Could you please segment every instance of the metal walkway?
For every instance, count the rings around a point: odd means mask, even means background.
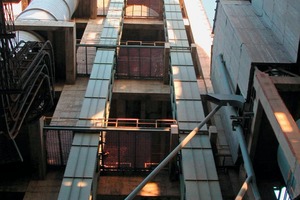
[[[75,133],[68,161],[58,199],[64,200],[71,199],[90,199],[90,196],[95,196],[96,194],[97,178],[96,171],[99,141],[99,134]],[[115,61],[115,49],[101,49],[97,49],[95,58],[83,103],[79,117],[81,119],[77,122],[77,126],[102,126],[102,123],[98,124],[98,118],[101,122],[106,117],[108,104],[111,97],[113,80],[112,78],[114,73],[113,68]],[[122,26],[124,4],[124,0],[111,0],[99,43],[101,45],[116,45],[119,41],[119,37]]]
[[[177,112],[173,113],[178,122],[181,142],[186,137],[185,133],[189,132],[195,128],[199,122],[205,118],[201,99],[196,77],[191,53],[182,16],[179,0],[164,0],[164,8],[165,24],[167,36],[166,36],[171,48],[170,53],[171,70],[172,70],[171,86],[173,89],[172,98],[173,110]],[[222,199],[221,191],[215,165],[211,146],[208,135],[196,135],[188,145],[181,152],[182,156],[181,163],[182,166],[184,191],[183,192],[184,198],[188,200],[200,199]],[[200,132],[207,132],[207,126],[204,126]]]

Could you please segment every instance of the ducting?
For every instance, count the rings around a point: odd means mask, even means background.
[[[37,34],[33,32],[23,31],[17,31],[16,35],[17,41],[33,41],[42,42],[43,40],[43,38]]]
[[[79,1],[80,0],[32,0],[30,4],[28,5],[26,9],[17,16],[16,21],[20,20],[24,20],[55,21],[65,21],[70,20],[78,5]],[[23,40],[26,41],[36,41],[36,36],[34,36],[30,37],[31,33],[27,33],[25,37],[24,35],[25,31],[21,31],[23,32],[18,33],[17,32],[19,41]]]

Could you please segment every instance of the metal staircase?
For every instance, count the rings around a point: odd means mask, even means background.
[[[10,143],[9,140],[12,140],[15,147],[18,151],[18,148],[14,140],[19,133],[22,126],[25,122],[31,121],[40,118],[45,111],[53,106],[54,90],[54,60],[51,42],[26,42],[24,41],[16,42],[12,8],[11,2],[0,0],[0,10],[1,14],[0,19],[0,26],[1,30],[0,37],[0,114],[0,127],[1,143]],[[0,151],[0,156],[9,154],[5,149],[1,148]],[[9,159],[2,160],[1,162],[9,162]],[[22,159],[20,152],[18,152],[21,161]]]

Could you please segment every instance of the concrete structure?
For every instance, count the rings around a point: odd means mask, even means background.
[[[1,167],[9,175],[0,177],[0,199],[89,199],[124,199],[168,153],[194,129],[215,106],[205,98],[207,93],[240,95],[246,102],[243,108],[223,107],[196,135],[177,157],[140,192],[135,199],[226,199],[282,199],[281,195],[288,195],[292,199],[300,198],[300,133],[299,129],[300,109],[300,61],[299,57],[300,17],[300,1],[263,0],[243,1],[224,0],[218,1],[213,29],[209,24],[201,0],[79,0],[78,6],[70,19],[63,21],[16,20],[16,29],[33,32],[41,37],[52,42],[56,58],[56,82],[57,105],[44,121],[44,128],[40,121],[25,126],[21,148],[25,158],[23,175],[15,168],[19,163]],[[24,9],[29,1],[22,1]],[[43,129],[44,138],[38,131]]]

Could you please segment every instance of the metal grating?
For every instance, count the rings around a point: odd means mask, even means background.
[[[51,166],[65,166],[67,163],[72,143],[73,137],[73,131],[67,131],[49,130],[45,130],[44,133],[45,140],[47,156],[47,164]]]
[[[158,48],[141,48],[137,47],[135,48],[131,47],[125,48],[127,47],[122,47],[119,51],[118,59],[117,63],[116,74],[118,78],[129,78],[152,79],[163,79],[164,61],[164,47]]]
[[[135,132],[115,131],[111,131],[106,133],[102,136],[103,140],[102,149],[103,147],[102,160],[102,171],[139,171],[152,170],[156,165],[162,161],[169,151],[170,137],[169,132]]]

